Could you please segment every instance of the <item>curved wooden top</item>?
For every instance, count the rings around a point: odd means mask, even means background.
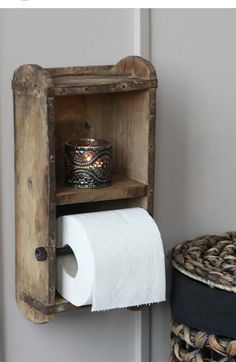
[[[39,93],[43,89],[47,89],[49,96],[73,95],[80,94],[112,93],[117,92],[123,92],[148,89],[157,87],[157,81],[155,69],[151,63],[142,57],[136,56],[129,56],[119,61],[116,65],[98,66],[72,67],[60,68],[51,68],[45,69],[37,65],[24,65],[16,70],[12,83],[14,91],[35,94]]]

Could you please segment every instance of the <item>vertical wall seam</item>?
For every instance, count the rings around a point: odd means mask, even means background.
[[[144,311],[136,312],[135,317],[135,321],[134,325],[135,331],[135,354],[135,362],[151,362],[151,347],[152,349],[151,340],[151,319],[152,321],[151,312],[151,305],[149,308],[145,308]],[[150,25],[151,9],[142,9],[138,8],[134,10],[133,27],[134,55],[138,55],[150,60],[151,50],[151,30]]]

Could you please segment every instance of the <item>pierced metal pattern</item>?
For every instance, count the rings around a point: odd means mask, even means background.
[[[107,187],[111,185],[112,165],[112,156],[111,145],[108,141],[83,138],[78,143],[74,142],[65,143],[65,155],[66,177],[66,182],[75,187],[82,188],[94,188]]]

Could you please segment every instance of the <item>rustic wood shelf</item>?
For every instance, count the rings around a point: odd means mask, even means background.
[[[50,96],[80,94],[87,94],[122,92],[134,90],[143,90],[148,89],[152,86],[155,86],[155,81],[150,81],[152,80],[135,77],[130,75],[125,77],[120,74],[119,76],[111,74],[100,76],[69,75],[57,76],[53,76],[54,86],[48,90]]]
[[[92,306],[89,306],[77,307],[73,305],[66,300],[58,294],[56,294],[54,309],[54,312],[57,313],[73,310],[84,308],[87,308]],[[49,313],[50,315],[50,311],[48,311]]]
[[[142,197],[146,196],[147,190],[147,185],[137,181],[128,179],[129,178],[118,176],[113,176],[112,183],[111,187],[92,189],[79,189],[64,185],[58,185],[56,191],[56,205],[62,205],[80,203],[101,201],[112,200],[125,199]]]
[[[43,68],[37,65],[23,65],[15,71],[12,84],[14,95],[16,194],[16,301],[24,315],[35,323],[45,323],[55,318],[55,314],[68,310],[78,309],[59,296],[56,291],[57,240],[56,217],[67,214],[135,207],[142,207],[152,214],[153,206],[155,135],[156,93],[157,81],[155,70],[151,63],[141,57],[129,56],[114,65],[56,68]],[[75,141],[83,137],[106,139],[112,144],[113,163],[112,167],[114,176],[112,186],[103,189],[83,190],[65,186],[65,160],[64,149],[66,141]],[[42,257],[36,258],[40,249]]]

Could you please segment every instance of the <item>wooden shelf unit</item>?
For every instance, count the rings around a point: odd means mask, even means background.
[[[153,205],[155,130],[156,96],[157,79],[154,67],[145,59],[135,56],[128,56],[114,65],[104,66],[53,68],[45,69],[37,65],[23,65],[15,71],[12,84],[14,95],[15,141],[16,199],[16,300],[25,316],[36,323],[44,323],[54,319],[56,313],[77,308],[56,294],[56,215],[139,206],[145,208],[152,215]],[[111,187],[96,189],[75,189],[65,185],[64,162],[64,145],[67,140],[75,141],[82,137],[89,137],[107,139],[113,144],[113,181]],[[48,254],[44,261],[36,261],[35,249],[39,247],[44,247]]]

